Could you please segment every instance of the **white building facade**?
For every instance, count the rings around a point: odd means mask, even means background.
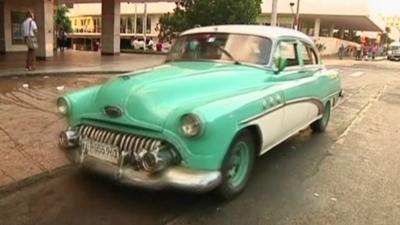
[[[53,16],[55,3],[65,3],[71,7],[70,14],[74,30],[70,35],[76,47],[81,45],[86,50],[95,50],[96,44],[101,43],[101,50],[103,54],[119,54],[121,46],[129,45],[129,38],[143,36],[157,38],[158,34],[158,21],[161,15],[168,12],[172,12],[175,6],[174,1],[144,0],[130,0],[129,2],[121,0],[59,0],[55,2],[51,0],[0,0],[0,52],[26,51],[21,35],[20,23],[26,11],[30,10],[36,12],[39,28],[39,55],[43,57],[51,57],[54,44]],[[326,54],[329,54],[337,49],[344,39],[351,41],[354,34],[359,31],[385,32],[385,23],[364,0],[335,0],[300,0],[300,17],[299,26],[300,30],[309,35],[314,37],[315,41],[326,45]],[[292,27],[295,23],[293,11],[295,11],[297,6],[291,8],[290,3],[297,3],[297,0],[278,0],[278,25],[288,27]],[[271,1],[265,1],[262,5],[262,14],[257,21],[261,24],[269,24],[271,12]]]

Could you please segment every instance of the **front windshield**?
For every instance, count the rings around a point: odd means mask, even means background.
[[[400,50],[400,46],[390,46],[390,50]]]
[[[267,38],[249,35],[217,33],[205,33],[201,34],[197,34],[181,36],[176,42],[171,51],[166,61],[175,61],[212,60],[220,60],[231,61],[237,63],[246,63],[264,65],[268,64],[270,56],[271,46],[271,40]]]

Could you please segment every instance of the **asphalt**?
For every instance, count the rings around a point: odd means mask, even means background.
[[[400,163],[398,140],[400,136],[400,126],[398,114],[400,109],[400,63],[390,62],[353,62],[330,60],[329,67],[340,69],[346,94],[344,99],[335,110],[327,132],[323,134],[312,134],[310,130],[306,130],[288,140],[258,159],[251,179],[245,192],[231,202],[222,202],[211,193],[199,195],[174,191],[155,192],[119,185],[109,180],[75,169],[65,174],[37,182],[0,198],[0,225],[27,224],[164,224],[170,225],[191,224],[275,224],[332,224],[339,225],[378,224],[393,225],[400,224]]]

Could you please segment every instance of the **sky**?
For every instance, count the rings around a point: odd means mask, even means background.
[[[371,4],[372,7],[376,9],[378,13],[387,14],[387,15],[391,15],[395,14],[400,15],[400,0],[368,0]]]

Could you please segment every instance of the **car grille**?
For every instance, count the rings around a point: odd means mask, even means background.
[[[124,133],[118,132],[113,131],[88,125],[81,125],[79,129],[80,138],[87,138],[98,142],[115,146],[119,147],[120,151],[127,151],[133,155],[137,155],[141,150],[145,149],[151,151],[160,148],[164,145],[163,141],[157,139]]]

